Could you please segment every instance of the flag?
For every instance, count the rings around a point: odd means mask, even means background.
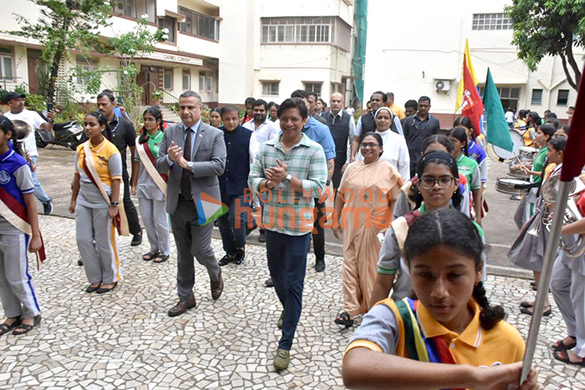
[[[485,107],[487,119],[487,142],[506,150],[513,152],[513,148],[514,146],[510,134],[510,130],[506,120],[505,115],[501,101],[499,92],[493,80],[490,69],[488,69],[483,101]]]
[[[203,226],[210,222],[215,220],[228,212],[229,210],[227,206],[208,194],[201,192],[197,198],[198,202],[197,213],[198,211],[198,221],[199,225]]]
[[[462,109],[461,114],[469,118],[474,129],[475,136],[480,135],[481,123],[481,117],[483,113],[483,105],[476,86],[474,83],[471,73],[469,70],[464,55],[463,68],[463,79],[464,87],[462,97],[463,95],[463,101],[461,107]]]
[[[585,163],[585,83],[582,76],[579,86],[578,94],[573,117],[571,123],[569,136],[564,154],[563,165],[561,175],[561,180],[566,182],[570,181],[575,177],[580,175]]]
[[[465,49],[464,56],[464,60],[463,62],[464,66],[462,70],[462,76],[458,86],[457,98],[455,112],[457,112],[463,103],[464,79],[464,69],[466,64],[471,75],[472,81],[473,79],[473,84],[477,86],[478,82],[474,69],[472,65],[470,53],[469,48],[468,40],[466,39]]]

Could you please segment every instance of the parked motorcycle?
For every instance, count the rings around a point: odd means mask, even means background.
[[[42,129],[36,129],[35,134],[36,143],[37,147],[42,148],[46,147],[49,144],[60,145],[75,150],[80,143],[83,135],[83,127],[76,121],[70,121],[72,122],[60,123],[55,123],[53,126],[53,131],[46,131]]]

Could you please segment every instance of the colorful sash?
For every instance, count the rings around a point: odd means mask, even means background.
[[[29,222],[26,206],[22,204],[6,191],[2,188],[0,188],[0,215],[17,229],[28,236],[32,237],[32,228]],[[41,242],[41,247],[39,251],[35,253],[37,260],[37,269],[40,269],[40,264],[46,260],[46,255],[42,235],[40,236]]]
[[[157,186],[162,192],[166,199],[168,177],[164,174],[160,174],[156,169],[155,164],[155,158],[147,142],[145,142],[142,144],[139,143],[139,137],[136,138],[137,151],[140,159],[147,172]]]
[[[85,158],[83,160],[83,170],[100,192],[109,206],[111,201],[103,186],[103,184],[97,172],[93,159],[93,155],[90,148],[90,139],[84,143]],[[118,200],[119,202],[119,212],[113,220],[114,225],[118,231],[119,235],[125,236],[129,236],[129,227],[123,204],[123,182],[120,185],[120,191]]]
[[[423,362],[439,363],[446,364],[456,364],[445,339],[441,336],[430,338],[426,338],[422,330],[418,325],[417,316],[417,310],[419,305],[419,301],[408,298],[404,298],[403,300],[395,301],[391,299],[387,299],[382,302],[392,310],[396,318],[400,336],[398,342],[396,353],[399,356]]]

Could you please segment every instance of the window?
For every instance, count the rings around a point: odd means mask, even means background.
[[[163,89],[168,90],[172,90],[173,88],[173,70],[171,69],[166,69],[165,67],[163,75]]]
[[[183,71],[182,82],[182,89],[185,90],[190,90],[191,88],[191,76],[190,71],[186,70]]]
[[[503,13],[485,13],[483,14],[473,14],[472,30],[508,30],[513,28],[512,21]]]
[[[533,89],[532,92],[531,104],[534,105],[541,105],[542,103],[542,98],[543,90],[541,89]]]
[[[191,34],[218,41],[219,39],[219,21],[213,17],[196,12],[184,7],[179,7],[179,13],[185,16],[185,22],[179,23],[179,30]]]
[[[144,14],[148,15],[147,19],[152,23],[156,23],[156,0],[111,0],[112,5],[114,14],[121,15],[129,17],[136,19],[140,18]]]
[[[561,89],[559,89],[558,92],[557,101],[557,105],[560,106],[566,106],[568,103],[569,94],[569,90]]]
[[[279,81],[263,81],[262,84],[262,94],[268,96],[278,96],[279,94]]]
[[[168,35],[168,39],[167,41],[172,43],[176,43],[176,19],[171,17],[166,16],[164,17],[159,18],[159,27],[161,30],[165,28],[169,31]]]
[[[318,17],[314,18],[306,17],[283,17],[281,18],[262,18],[262,43],[331,43],[333,20],[331,17]]]
[[[213,77],[205,75],[206,74],[200,74],[199,79],[199,91],[202,92],[211,93],[213,88]]]
[[[0,81],[5,81],[14,82],[14,67],[13,69],[14,62],[12,49],[8,48],[0,47]]]
[[[304,82],[304,89],[308,92],[313,92],[317,94],[319,96],[321,93],[322,82]]]
[[[81,86],[85,86],[89,83],[90,77],[87,73],[97,69],[98,61],[97,59],[86,58],[79,56],[76,59],[76,83]]]

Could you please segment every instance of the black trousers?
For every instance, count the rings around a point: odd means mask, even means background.
[[[325,235],[324,230],[322,225],[326,222],[322,221],[324,214],[325,203],[320,203],[319,199],[315,199],[315,204],[314,213],[315,217],[314,228],[312,234],[313,244],[316,260],[324,260],[325,252]]]
[[[141,228],[140,225],[137,211],[131,199],[130,194],[129,176],[126,168],[124,168],[123,173],[124,194],[123,199],[124,207],[128,222],[129,226],[129,230],[130,234],[135,235],[141,232]]]

